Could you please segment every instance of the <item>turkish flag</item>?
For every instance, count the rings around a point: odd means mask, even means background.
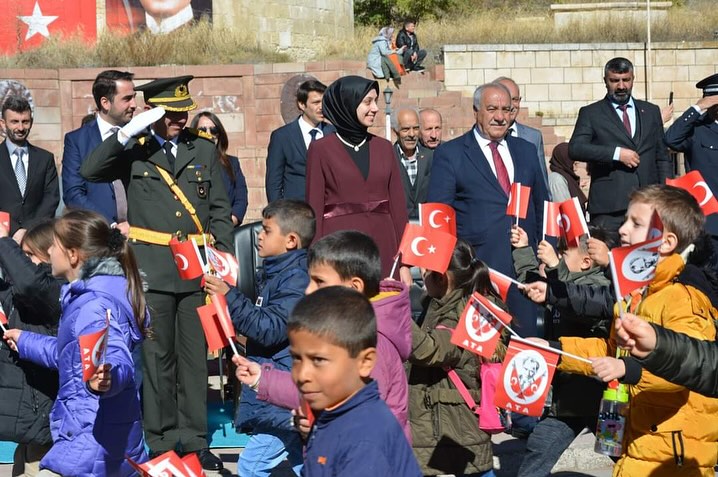
[[[0,324],[3,325],[8,325],[9,323],[7,315],[6,315],[2,306],[2,304],[0,304]]]
[[[0,224],[9,230],[10,228],[10,215],[9,213],[0,211]]]
[[[500,297],[501,297],[502,301],[506,302],[509,291],[510,286],[514,281],[507,276],[493,269],[489,268],[489,273],[490,281],[493,287]]]
[[[204,472],[200,470],[200,474],[196,473],[195,466],[193,462],[188,463],[177,455],[175,451],[169,451],[143,464],[138,464],[128,457],[126,459],[130,465],[144,477],[196,477],[205,476]]]
[[[97,36],[97,0],[0,0],[0,9],[3,13],[0,17],[0,35],[4,40],[0,45],[0,52],[7,54],[12,54],[39,46],[47,39],[62,36],[67,37],[78,33],[87,43],[93,43]]]
[[[309,423],[308,428],[309,426],[310,430],[314,423],[316,418],[314,412],[309,405],[307,401],[300,397],[300,404],[301,410],[304,415],[307,419]]]
[[[705,216],[718,212],[718,201],[704,179],[700,171],[694,170],[681,177],[674,179],[666,179],[666,184],[686,190],[697,200]]]
[[[514,182],[511,187],[511,191],[506,211],[507,215],[522,219],[526,219],[528,211],[529,201],[531,189],[530,187],[521,185],[519,182]]]
[[[560,203],[544,201],[543,226],[543,236],[560,237],[562,234],[562,223],[560,211]]]
[[[456,236],[456,214],[454,208],[448,205],[441,203],[419,203],[419,223],[423,226],[444,231]]]
[[[220,277],[228,284],[236,287],[238,276],[238,260],[231,254],[220,251],[208,245],[204,247],[210,269],[215,271],[219,277]]]
[[[189,240],[181,242],[174,236],[169,244],[170,249],[174,257],[180,278],[184,280],[189,280],[198,278],[204,273],[205,267],[195,240]]]
[[[196,309],[200,319],[207,343],[209,351],[213,352],[223,348],[229,345],[229,341],[226,337],[221,326],[214,303],[212,303],[207,305],[201,306]]]
[[[532,342],[512,336],[503,364],[502,370],[498,380],[494,403],[498,407],[525,415],[538,417],[542,415],[545,402],[559,356],[557,352],[538,347]]]
[[[83,382],[89,381],[95,373],[97,369],[104,361],[105,354],[107,343],[107,338],[109,327],[109,322],[104,329],[91,333],[79,336],[79,345],[81,353],[83,376]]]
[[[406,224],[400,245],[399,251],[402,255],[402,263],[420,267],[441,273],[445,273],[450,262],[457,240],[456,236],[446,232],[428,227],[415,224]]]
[[[196,452],[191,452],[180,459],[184,465],[186,470],[189,477],[206,477],[206,474],[205,474]]]
[[[211,301],[215,308],[215,311],[217,315],[219,324],[223,334],[228,340],[235,337],[236,333],[231,319],[225,295],[216,294],[211,296]]]
[[[452,334],[451,343],[468,350],[487,359],[491,358],[496,348],[503,327],[509,324],[512,319],[511,315],[498,308],[478,292],[474,292],[469,299],[456,327]]]
[[[578,198],[574,197],[559,204],[562,226],[568,245],[577,244],[581,236],[589,233],[585,217]]]
[[[624,297],[633,291],[650,283],[654,279],[656,265],[659,259],[659,248],[663,242],[662,235],[657,238],[645,241],[635,245],[613,248],[609,253],[609,259],[615,288],[618,298]]]

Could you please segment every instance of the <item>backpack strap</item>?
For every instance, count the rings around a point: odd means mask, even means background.
[[[455,370],[449,367],[444,367],[445,372],[447,373],[449,378],[454,385],[464,401],[471,410],[473,412],[478,415],[480,411],[480,406],[476,404],[468,389]],[[441,330],[447,330],[453,334],[453,329],[440,325],[435,328]]]

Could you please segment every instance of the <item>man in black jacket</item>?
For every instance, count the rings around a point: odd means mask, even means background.
[[[425,49],[420,49],[415,32],[415,26],[416,24],[414,20],[407,20],[402,28],[397,35],[396,42],[397,49],[406,46],[402,55],[405,68],[408,71],[416,71],[421,72],[425,69],[421,64],[424,60],[427,53]]]

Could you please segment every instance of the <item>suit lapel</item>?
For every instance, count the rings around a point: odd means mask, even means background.
[[[35,182],[36,183],[40,174],[39,161],[38,154],[38,150],[27,141],[28,159],[28,164],[26,178],[26,188],[25,195],[27,196],[30,191],[36,186]]]
[[[617,129],[617,133],[622,135],[628,139],[635,144],[634,138],[629,135],[622,121],[619,117],[613,103],[606,97],[604,100],[604,111],[610,124],[616,129]],[[638,106],[634,98],[634,105],[636,108],[636,120],[638,121],[639,112],[638,110]]]
[[[394,150],[395,159],[399,167],[402,183],[405,191],[406,190],[412,191],[412,186],[406,169],[401,160],[401,156],[399,150],[399,146],[396,142],[393,146]]]
[[[299,117],[294,122],[294,126],[292,129],[291,140],[296,150],[300,157],[306,157],[307,150],[301,129],[299,125]]]
[[[20,193],[15,174],[12,165],[9,153],[5,141],[0,142],[0,176],[7,178],[8,185],[10,185],[15,194],[20,198]]]
[[[472,128],[465,136],[465,155],[469,163],[473,165],[483,177],[487,184],[490,184],[494,188],[496,192],[501,194],[505,197],[508,197],[499,184],[498,180],[488,164],[487,160],[494,160],[491,158],[487,158],[484,154],[475,137],[474,129]]]
[[[196,151],[193,142],[187,140],[181,135],[178,142],[177,153],[175,160],[175,175],[176,177],[180,175],[182,170],[196,158]]]
[[[155,136],[150,136],[147,141],[144,147],[145,152],[147,155],[147,160],[152,163],[159,166],[168,171],[172,173],[172,169],[170,165],[169,161],[159,143],[154,137]]]

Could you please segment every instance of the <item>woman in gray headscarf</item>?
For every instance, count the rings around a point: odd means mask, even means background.
[[[398,68],[388,57],[392,54],[397,54],[399,59],[405,48],[392,49],[391,42],[395,28],[387,26],[382,28],[377,36],[372,41],[372,46],[368,54],[367,61],[367,65],[376,79],[394,80],[395,86],[399,87],[401,80],[401,74]]]

